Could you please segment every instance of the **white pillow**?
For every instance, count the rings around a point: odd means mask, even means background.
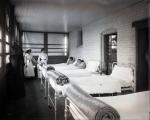
[[[91,72],[97,72],[99,64],[99,61],[88,61],[86,68],[86,70],[90,71]]]
[[[118,79],[123,80],[127,82],[132,82],[133,80],[133,72],[132,68],[128,67],[120,67],[116,65],[113,70],[111,76]]]

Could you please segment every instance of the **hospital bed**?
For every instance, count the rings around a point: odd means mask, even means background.
[[[121,120],[150,120],[150,91],[142,91],[144,92],[140,92],[129,94],[117,96],[107,97],[96,97],[97,99],[102,101],[106,103],[107,104],[111,105],[113,107],[119,112]]]
[[[84,68],[84,64],[82,63],[86,63],[84,61],[79,58],[78,60],[77,58],[77,62],[74,64],[67,65],[63,63],[54,65],[55,66],[51,66],[50,64],[45,66],[45,65],[42,66],[38,65],[38,74],[40,75],[38,75],[41,81],[41,88],[44,88],[44,96],[46,97],[47,92],[46,91],[47,87],[46,89],[47,85],[47,78],[48,80],[50,76],[47,76],[48,71],[47,68],[51,67],[55,69],[56,71],[58,69],[62,71],[72,71],[77,70],[77,71]],[[83,61],[80,63],[78,63],[78,61]],[[83,64],[83,68],[82,66]]]
[[[115,93],[120,94],[124,91],[126,90],[130,90],[132,93],[134,90],[134,72],[132,68],[128,67],[121,67],[116,65],[113,70],[112,74],[110,75],[106,75],[92,74],[91,76],[81,77],[70,77],[70,82],[77,85],[89,94],[98,94],[96,95],[105,94],[111,94],[113,95]]]
[[[116,110],[111,106],[105,103],[100,100],[98,100],[94,98],[88,94],[79,87],[76,85],[69,85],[66,90],[65,109],[64,108],[65,116],[65,120],[69,120],[68,117],[71,114],[74,119],[75,120],[120,120],[120,116],[117,110]]]
[[[68,116],[72,115],[72,117],[76,120],[118,120],[116,119],[125,120],[150,120],[150,91],[146,91],[129,94],[123,95],[113,96],[105,97],[101,97],[89,98],[88,94],[77,86],[69,86],[66,91],[65,108],[65,120],[67,120]],[[118,115],[120,117],[114,118],[112,116],[108,116],[115,110],[118,112]],[[92,105],[102,106],[100,108],[101,110],[96,111],[98,110]],[[106,107],[110,106],[114,109],[102,109],[104,108],[108,108]],[[97,103],[99,100],[100,105],[97,104]],[[106,116],[102,118],[101,116]],[[98,101],[96,101],[95,98],[97,99]],[[93,116],[91,119],[90,116]],[[101,113],[97,113],[98,111]],[[99,114],[98,118],[97,116]]]
[[[71,64],[64,63],[58,64],[48,64],[48,66],[51,66],[55,68],[55,70],[58,70],[56,71],[61,70],[72,70],[79,69],[83,69],[87,66],[83,66],[81,64],[84,64],[85,62],[83,59],[79,58],[77,59]],[[80,67],[78,66],[80,65],[82,66]]]
[[[97,60],[89,60],[86,65],[86,68],[84,69],[62,69],[56,70],[62,73],[70,78],[71,77],[85,77],[90,76],[94,74],[99,74],[98,70],[99,66],[99,61]]]
[[[71,68],[74,69],[75,66],[74,65],[72,65],[75,62],[75,58],[74,57],[72,57],[73,59],[71,63],[69,62],[70,61],[70,57],[68,59],[66,63],[59,63],[59,64],[48,64],[46,65],[44,64],[44,65],[40,65],[37,63],[37,73],[38,73],[38,78],[40,78],[41,80],[42,74],[43,74],[42,72],[43,72],[43,70],[44,70],[44,72],[46,71],[43,69],[42,68],[54,67],[55,69],[58,68],[58,69],[61,68],[62,69],[62,68],[66,68],[67,67],[71,69]],[[45,74],[45,73],[44,73]],[[45,75],[44,76],[45,76]]]
[[[66,92],[66,88],[71,85],[69,84],[71,83],[62,85],[58,84],[60,85],[57,84],[55,79],[52,77],[54,72],[55,71],[47,71],[47,76],[48,80],[47,78],[48,84],[48,106],[50,105],[50,101],[51,102],[55,110],[55,118],[56,120],[57,106],[57,98],[64,96],[64,95]],[[69,82],[70,82],[70,78],[71,76],[74,77],[72,76],[76,77],[81,76],[79,77],[84,76],[88,76],[92,74],[95,73],[93,74],[98,74],[97,71],[99,64],[99,62],[97,61],[89,61],[87,65],[87,68],[85,69],[90,69],[89,71],[80,69],[76,70],[63,70],[62,74],[68,77],[69,78]],[[51,91],[51,87],[54,91],[54,96],[52,96]],[[70,76],[68,73],[67,75],[63,73],[65,72],[63,71],[70,72]],[[60,73],[60,71],[56,71],[59,73]],[[51,99],[54,97],[54,100]],[[93,70],[93,73],[92,72]]]

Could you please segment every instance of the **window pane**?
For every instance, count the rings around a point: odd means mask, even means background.
[[[10,51],[10,47],[7,43],[6,45],[6,53],[9,53]]]
[[[33,56],[34,55],[35,56],[39,55],[40,51],[41,53],[41,48],[44,48],[44,34],[42,33],[32,33],[24,32],[22,37],[24,38],[22,38],[23,42],[22,40],[23,44],[23,50],[25,51],[29,48],[31,48]]]
[[[6,20],[7,28],[9,28],[9,17],[7,13],[6,15]]]
[[[66,56],[67,55],[68,47],[68,38],[66,34],[48,34],[48,55],[51,56]]]
[[[9,43],[9,37],[10,36],[6,35],[6,42]]]
[[[9,57],[10,59],[10,55],[7,55],[6,58],[6,63],[9,63],[10,61]]]
[[[0,42],[0,53],[2,53],[2,42]]]
[[[0,69],[2,66],[2,57],[0,55]]]

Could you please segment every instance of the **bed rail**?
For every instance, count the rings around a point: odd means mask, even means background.
[[[47,91],[47,72],[46,68],[42,67],[43,66],[38,66],[38,78],[39,76],[41,83],[40,81],[41,85],[41,90],[44,89],[44,98],[46,98],[47,94],[46,89]],[[42,72],[42,70],[45,70],[45,72]]]

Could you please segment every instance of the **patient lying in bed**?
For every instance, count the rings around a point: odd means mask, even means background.
[[[86,66],[86,68],[85,67],[84,61],[83,64],[77,65],[77,68],[79,69],[58,69],[58,71],[64,74],[69,77],[80,77],[91,76],[93,74],[98,74],[98,73],[97,69],[98,71],[99,61],[91,61],[93,60],[89,61],[88,62]],[[83,68],[84,68],[86,69],[80,69]]]
[[[86,66],[85,62],[83,61],[85,60],[79,59],[78,59],[72,63],[68,62],[70,63],[67,62],[65,65],[64,63],[60,64],[56,65],[58,64],[53,65],[54,64],[50,64],[50,66],[52,66],[56,69],[55,70],[59,71],[66,70],[71,70],[80,69],[84,69]]]

